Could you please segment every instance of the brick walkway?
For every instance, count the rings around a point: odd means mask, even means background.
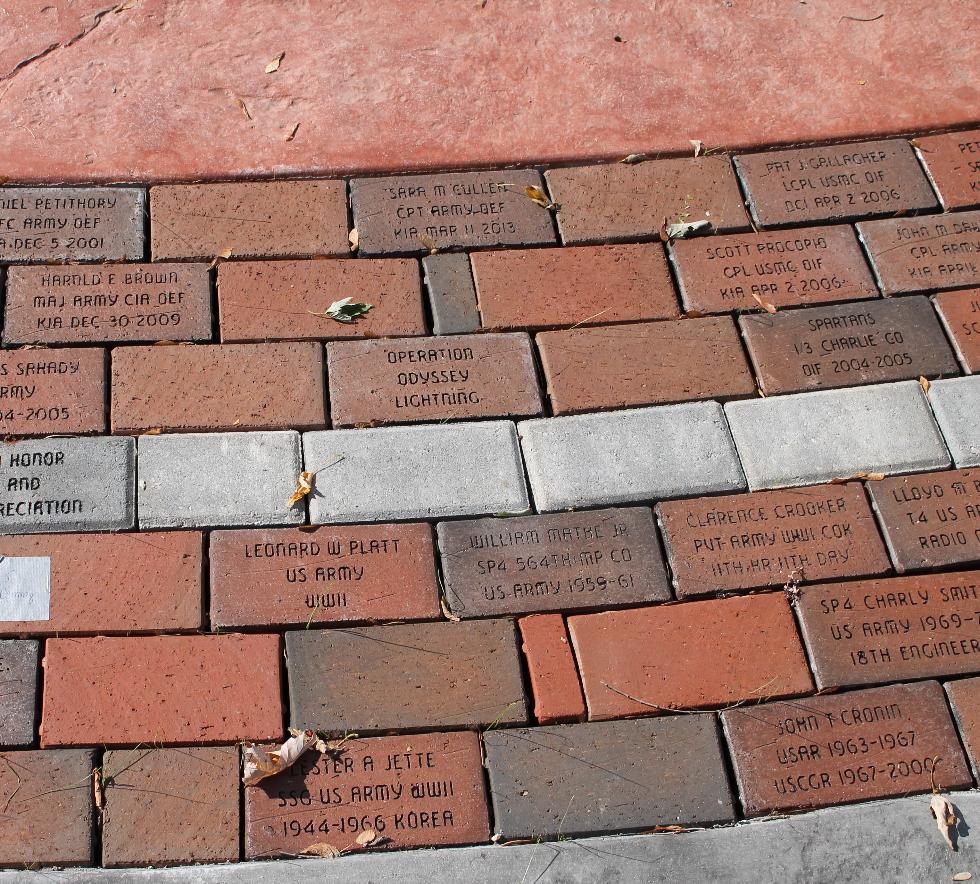
[[[818,855],[836,849],[827,832],[860,824],[851,803],[885,799],[867,807],[922,849],[897,875],[952,874],[976,854],[965,826],[961,855],[945,848],[927,807],[933,786],[950,791],[970,826],[980,746],[980,377],[980,192],[980,130],[795,149],[581,166],[373,178],[115,187],[0,187],[0,262],[5,266],[0,395],[0,748],[0,867],[177,865],[294,857],[254,868],[289,881],[299,854],[483,845],[479,850],[401,855],[402,879],[501,878],[643,874],[628,863],[676,863],[703,850],[769,850],[786,832],[760,817],[833,808],[799,818]],[[281,744],[291,727],[317,730],[331,745],[257,785],[241,786],[241,743]],[[389,878],[391,859],[332,859],[323,874]],[[540,851],[573,846],[590,856],[552,869]],[[348,323],[329,311],[342,298],[371,307]],[[615,836],[719,827],[696,835]]]

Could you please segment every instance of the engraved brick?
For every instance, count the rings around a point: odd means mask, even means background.
[[[930,178],[945,207],[949,209],[980,207],[980,129],[916,138],[914,142],[925,165]]]
[[[105,409],[106,352],[96,348],[67,348],[54,350],[0,351],[0,426],[5,434],[28,436],[104,432],[106,425]]]
[[[764,231],[713,237],[695,237],[673,241],[670,246],[670,258],[675,269],[684,306],[688,310],[710,313],[761,308],[760,301],[780,307],[879,297],[878,291],[853,229],[843,225],[792,231]]]
[[[945,292],[934,297],[933,301],[964,370],[968,373],[980,373],[980,288],[965,291]]]
[[[754,219],[762,227],[835,221],[931,209],[937,206],[936,199],[910,145],[904,140],[895,139],[861,143],[831,145],[739,155],[733,161],[747,193],[747,200]]]
[[[980,640],[977,636],[977,625],[980,620],[980,571],[901,577],[804,587],[799,590],[797,609],[819,689],[980,672]]]
[[[88,749],[68,749],[64,750],[6,752],[0,753],[0,801],[4,811],[0,833],[0,866],[25,866],[35,869],[40,866],[68,866],[91,865],[94,859],[93,846],[92,772],[95,760],[93,751]]]
[[[980,562],[980,469],[945,471],[890,478],[866,484],[897,572],[902,572]]]
[[[225,262],[219,266],[217,283],[221,338],[225,342],[277,340],[322,340],[368,337],[423,335],[427,333],[423,311],[418,262],[413,259],[360,260]],[[321,314],[333,303],[346,297],[372,305],[372,310],[352,323],[342,323]]]
[[[670,599],[670,592],[652,513],[645,506],[503,519],[491,518],[440,523],[437,528],[447,603],[454,614],[464,618],[556,610],[584,610]]]
[[[323,427],[326,423],[323,352],[319,343],[236,344],[178,347],[130,347],[114,349],[112,361],[112,432],[137,434],[153,428],[179,432],[220,430],[305,429]]]
[[[43,620],[13,620],[0,615],[0,635],[63,635],[195,630],[202,628],[202,536],[199,532],[179,531],[162,533],[66,534],[0,537],[0,557],[41,557],[50,559],[50,596],[48,618]]]
[[[722,712],[722,720],[731,750],[743,808],[749,816],[775,811],[804,810],[828,805],[930,791],[933,765],[944,790],[971,786],[972,780],[940,686],[936,681],[918,684],[892,685],[831,696],[820,696],[793,703],[770,703]]]
[[[4,446],[0,454],[0,467],[7,473],[4,485],[0,490],[0,533],[13,534],[71,531],[120,530],[133,527],[135,514],[135,440],[131,438],[53,438],[25,440]]]
[[[980,677],[947,682],[944,686],[952,708],[955,721],[971,762],[975,774],[980,772]]]
[[[917,381],[900,382],[836,390],[822,390],[784,396],[726,403],[725,412],[751,490],[820,483],[862,472],[904,473],[948,467],[951,459]]]
[[[891,218],[860,223],[858,230],[867,250],[881,290],[889,295],[968,287],[980,285],[980,211],[920,218]]]
[[[563,241],[568,244],[607,242],[657,236],[665,222],[709,220],[715,231],[728,231],[748,228],[748,221],[729,157],[719,156],[660,160],[635,164],[614,164],[552,169],[545,174],[552,197],[560,206],[557,216]]]
[[[422,261],[429,304],[433,319],[433,330],[436,335],[476,332],[480,329],[480,317],[469,256],[465,254],[443,253],[424,257]]]
[[[755,394],[755,382],[747,364],[737,330],[731,318],[726,316],[663,322],[544,332],[536,336],[554,414],[562,414],[699,399],[736,397]]]
[[[980,375],[935,381],[929,388],[929,402],[952,457],[953,463],[958,467],[980,466]]]
[[[216,531],[209,536],[211,623],[215,626],[313,625],[384,620],[413,620],[440,619],[440,612],[431,529],[427,524],[394,524],[329,528]]]
[[[151,247],[153,260],[212,258],[229,250],[234,257],[299,257],[317,255],[345,255],[349,254],[346,190],[343,180],[293,180],[284,181],[212,183],[156,186],[150,190]]]
[[[517,329],[591,325],[678,317],[680,313],[662,246],[658,244],[628,244],[612,246],[471,253],[471,258],[483,327],[493,329]]]
[[[522,448],[537,509],[548,511],[739,490],[746,486],[742,471],[720,404],[713,402],[697,402],[607,413],[580,415],[524,421],[519,426]]]
[[[336,342],[327,345],[331,419],[335,428],[364,424],[401,423],[466,418],[525,416],[541,414],[542,406],[530,340],[524,333]]]
[[[35,717],[37,694],[39,659],[39,642],[26,640],[22,641],[0,641],[0,685],[4,686],[0,694],[0,747],[28,746],[35,741]],[[2,843],[2,827],[0,827],[0,843]],[[0,620],[0,628],[4,625]]]
[[[0,211],[4,220],[0,229],[0,262],[9,263],[82,261],[130,261],[143,259],[144,250],[145,191],[141,189],[109,187],[0,187]]]
[[[141,436],[139,442],[139,519],[141,528],[228,527],[298,524],[306,520],[303,504],[288,506],[301,470],[300,436],[292,431]]]
[[[305,433],[302,439],[306,471],[342,469],[343,481],[331,481],[326,471],[318,482],[316,494],[309,497],[310,521],[315,524],[399,520],[483,515],[491,513],[522,514],[530,509],[514,424],[506,420],[454,424],[345,430]]]
[[[657,515],[663,531],[677,596],[686,597],[731,590],[777,587],[802,581],[810,582],[845,577],[883,574],[889,570],[889,561],[866,498],[859,482],[840,486],[824,486],[664,502],[657,505]]]
[[[281,854],[294,855],[315,844],[328,844],[347,853],[366,849],[356,840],[368,828],[384,840],[377,846],[391,849],[442,846],[487,842],[490,834],[479,738],[474,732],[457,732],[373,737],[348,741],[335,759],[310,751],[282,774],[245,789],[245,855],[249,858],[264,858]],[[291,800],[293,795],[302,796],[297,804]]]
[[[575,662],[564,618],[559,614],[539,614],[519,619],[518,624],[522,640],[522,648],[527,664],[534,701],[534,717],[540,724],[551,724],[583,721],[587,714]]]
[[[772,315],[765,313],[740,316],[739,323],[762,391],[767,395],[901,380],[923,376],[928,378],[959,373],[957,362],[928,298],[916,296],[897,300],[878,301],[786,311]]]
[[[102,860],[105,867],[148,866],[158,867],[181,864],[213,862],[236,862],[239,857],[239,818],[238,751],[236,746],[220,747],[186,747],[178,749],[141,748],[109,751],[104,754],[102,767],[105,801],[102,823]]]
[[[696,709],[764,698],[800,695],[812,691],[810,675],[790,607],[784,593],[766,593],[757,595],[573,616],[567,620],[575,649],[591,720],[664,713],[674,709]]]
[[[211,744],[280,739],[283,731],[280,685],[280,643],[278,635],[213,635],[68,638],[47,639],[45,651],[41,745],[45,747],[95,744],[113,746],[142,743],[165,744]]]
[[[528,169],[508,169],[501,171],[488,171],[355,179],[351,181],[351,200],[360,253],[366,255],[423,253],[435,247],[443,250],[464,247],[491,247],[503,245],[524,245],[555,242],[555,234],[550,211],[532,201],[524,192],[527,186],[542,187],[541,173]]]
[[[653,828],[659,825],[709,825],[733,820],[735,813],[723,761],[716,716],[706,714],[638,720],[591,723],[520,729],[494,729],[484,735],[497,835],[504,839],[523,838],[548,839]]]
[[[528,720],[515,626],[512,620],[492,620],[411,624],[348,629],[306,630],[286,633],[291,725],[338,734],[349,732],[365,733],[401,729],[521,724]]]
[[[209,340],[212,332],[210,284],[207,264],[175,264],[86,267],[15,267],[8,270],[3,339],[4,344],[40,343],[63,344],[117,342],[150,342],[160,340]]]

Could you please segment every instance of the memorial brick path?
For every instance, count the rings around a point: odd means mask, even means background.
[[[160,866],[481,845],[503,854],[533,842],[732,825],[733,836],[770,824],[756,818],[844,805],[919,795],[924,820],[933,787],[969,804],[980,764],[980,385],[980,183],[980,130],[788,149],[618,163],[343,179],[139,186],[0,186],[0,261],[4,282],[0,407],[0,867]],[[328,744],[258,785],[241,785],[243,743],[277,747],[293,728],[315,730]],[[350,322],[330,311],[343,298],[365,306]]]

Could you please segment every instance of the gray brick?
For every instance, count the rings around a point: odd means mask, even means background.
[[[543,512],[586,506],[662,499],[745,489],[745,481],[720,404],[709,401],[594,414],[532,420],[519,423],[521,442],[536,507]]]
[[[717,718],[711,714],[486,731],[484,741],[492,795],[496,832],[506,839],[526,837],[542,838],[647,829],[660,825],[720,823],[734,819],[734,807],[723,760]]]
[[[303,439],[305,470],[320,471],[315,494],[310,496],[310,514],[313,524],[379,521],[495,514],[521,514],[528,511],[528,498],[514,424],[510,420],[406,427],[320,431],[305,433]]]
[[[127,529],[134,525],[135,440],[129,437],[51,438],[22,441],[0,447],[0,467],[5,478],[0,490],[0,534],[13,534]]]
[[[424,276],[433,320],[433,330],[436,335],[468,333],[478,331],[481,325],[475,288],[468,254],[444,253],[423,257]]]
[[[964,377],[935,381],[930,387],[928,398],[954,461],[957,467],[980,466],[980,374]]]
[[[869,471],[896,474],[949,467],[950,457],[918,381],[902,382],[823,391],[727,403],[725,410],[751,490],[812,484]]]
[[[39,642],[30,640],[0,641],[0,747],[28,746],[34,741],[38,670]]]
[[[286,503],[296,487],[301,467],[299,434],[294,431],[143,436],[139,439],[139,518],[141,528],[169,528],[173,527],[290,525],[305,522],[305,512],[302,504],[290,507]]]

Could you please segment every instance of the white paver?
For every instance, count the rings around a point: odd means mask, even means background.
[[[928,398],[938,423],[957,467],[980,466],[980,375],[934,381],[930,387]]]

